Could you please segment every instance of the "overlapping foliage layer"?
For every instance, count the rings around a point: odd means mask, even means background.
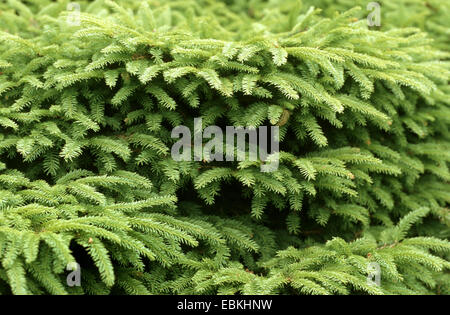
[[[441,14],[425,25],[413,25],[405,8],[395,7],[384,13],[382,30],[368,28],[363,12],[358,7],[337,15],[333,11],[350,8],[345,3],[324,1],[325,15],[296,1],[81,1],[80,26],[66,10],[68,2],[7,0],[0,4],[0,293],[103,294],[235,294],[386,294],[449,293],[449,185],[450,135],[448,27],[445,10],[431,4],[428,8]],[[204,126],[281,126],[280,167],[275,173],[261,173],[261,162],[175,162],[170,155],[172,127],[181,125],[192,126],[195,117],[202,117]],[[82,287],[66,286],[67,264],[76,261],[81,265]],[[367,285],[367,265],[376,261],[381,267],[381,287]],[[424,8],[416,1],[418,13]]]

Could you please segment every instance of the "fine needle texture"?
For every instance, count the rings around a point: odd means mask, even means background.
[[[380,1],[379,26],[368,23],[367,1],[295,0],[182,0],[149,1],[145,0],[90,1],[10,0],[0,2],[0,294],[450,294],[450,183],[450,42],[450,1]],[[212,160],[207,157],[175,159],[173,129],[184,125],[193,133],[195,119],[201,119],[203,130],[214,125],[225,132],[227,126],[279,128],[278,168],[270,172],[261,171],[268,159]],[[82,269],[79,285],[70,285],[68,266],[77,265]],[[379,283],[369,282],[375,265],[378,269]],[[230,149],[223,138],[214,149]]]

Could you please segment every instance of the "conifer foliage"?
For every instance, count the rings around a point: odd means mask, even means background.
[[[0,3],[0,294],[449,294],[450,178],[450,98],[449,6],[438,1],[400,1],[382,7],[382,27],[369,27],[365,18],[366,2],[340,1],[255,0],[77,1],[81,11],[75,24],[66,0],[7,0]],[[261,172],[262,161],[175,161],[171,156],[172,128],[182,125],[192,128],[195,117],[202,117],[203,126],[280,126],[280,166],[275,172]],[[68,287],[66,265],[77,262],[81,268],[81,286]],[[369,285],[367,279],[371,262],[380,265],[381,285]],[[427,16],[436,11],[431,20],[417,20],[413,16]]]

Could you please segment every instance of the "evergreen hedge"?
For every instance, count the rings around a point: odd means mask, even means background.
[[[253,0],[77,1],[81,7],[80,26],[69,22],[68,1],[5,0],[0,5],[0,294],[448,294],[450,290],[449,261],[450,141],[448,5],[421,1],[407,7],[407,0],[397,1],[398,7],[382,8],[382,27],[367,27],[365,1],[355,8],[346,1]],[[171,156],[172,128],[182,125],[192,127],[195,117],[202,117],[203,126],[280,126],[280,166],[276,172],[260,172],[263,162],[175,161]],[[68,287],[66,265],[75,262],[81,264],[81,286]],[[368,284],[369,264],[378,263],[381,269],[381,286]],[[440,13],[424,24],[411,16],[426,16],[430,9]]]

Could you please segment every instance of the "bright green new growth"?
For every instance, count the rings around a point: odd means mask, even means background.
[[[449,263],[450,140],[449,75],[448,23],[436,18],[425,25],[414,25],[384,10],[381,30],[369,28],[364,17],[365,2],[361,1],[361,8],[350,9],[344,1],[323,5],[328,19],[317,10],[293,0],[256,1],[81,1],[80,25],[70,24],[71,12],[65,12],[69,1],[10,1],[0,4],[0,264],[0,293],[5,294],[387,294],[448,294],[450,290]],[[280,126],[280,168],[274,173],[261,173],[261,162],[177,162],[170,156],[172,128],[181,125],[192,127],[195,116],[203,118],[203,126]],[[74,262],[81,264],[81,287],[68,287],[66,265]],[[381,266],[381,287],[367,284],[368,265],[374,261]],[[411,14],[422,12],[423,7],[417,5]],[[338,15],[333,11],[351,9]]]

